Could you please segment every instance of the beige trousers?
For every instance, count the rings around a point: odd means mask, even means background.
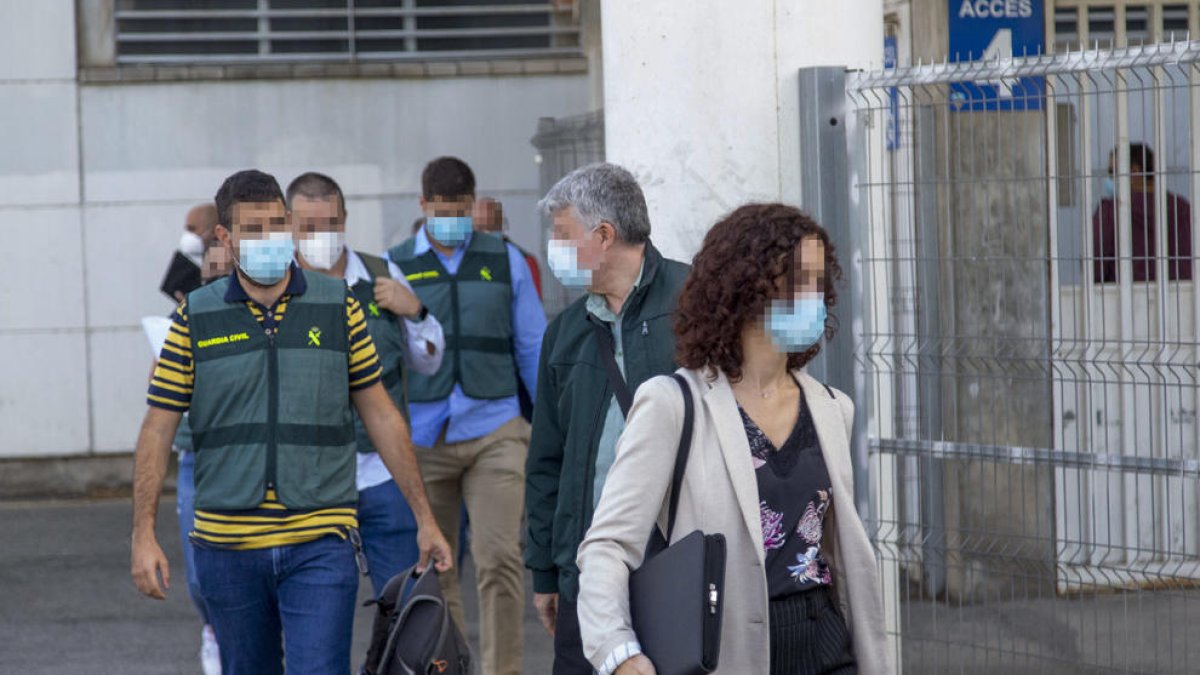
[[[487,436],[459,443],[446,443],[442,434],[433,448],[414,448],[434,515],[458,560],[461,504],[465,503],[470,521],[470,542],[476,577],[480,608],[480,659],[482,675],[519,675],[522,670],[524,593],[524,571],[520,540],[520,530],[524,505],[525,467],[531,427],[518,416]],[[442,590],[455,622],[466,635],[460,584],[456,570],[440,577]]]

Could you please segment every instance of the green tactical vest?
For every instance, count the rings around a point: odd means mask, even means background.
[[[291,510],[310,510],[355,504],[357,497],[355,482],[355,439],[349,388],[348,359],[349,352],[344,281],[293,269],[307,280],[307,292],[291,298],[276,334],[268,334],[242,302],[225,303],[228,277],[188,294],[189,326],[195,370],[195,380],[189,416],[196,453],[195,508],[210,510],[243,510],[256,508],[264,499],[268,486],[274,485],[278,499]]]
[[[361,306],[365,316],[368,330],[374,342],[382,368],[382,381],[392,400],[407,420],[408,414],[406,384],[405,356],[407,345],[404,327],[399,323],[402,319],[393,313],[376,305],[374,301],[374,283],[377,278],[390,278],[387,262],[379,257],[357,252],[368,272],[370,279],[358,281],[351,289]],[[358,453],[370,453],[376,451],[357,412],[354,419]]]
[[[414,255],[415,238],[390,249],[389,257],[404,270],[407,279],[422,302],[441,321],[446,339],[444,359],[438,371],[432,376],[410,373],[408,395],[411,402],[439,401],[448,398],[457,382],[466,395],[475,399],[504,399],[517,394],[516,368],[513,353],[513,342],[511,273],[506,245],[500,238],[478,234],[473,235],[455,275],[449,274],[432,248],[420,255]]]
[[[177,450],[188,451],[193,451],[193,439],[190,425],[188,421],[188,417],[186,414],[182,416],[172,443],[173,448]]]

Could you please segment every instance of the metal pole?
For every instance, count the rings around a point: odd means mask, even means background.
[[[839,322],[839,331],[809,367],[810,373],[843,391],[856,403],[866,402],[864,373],[856,365],[856,346],[862,344],[862,318],[861,300],[864,286],[861,259],[861,228],[869,221],[858,218],[851,220],[851,185],[848,169],[846,71],[839,67],[817,67],[800,69],[801,207],[828,231],[838,253],[843,272],[843,287],[839,290],[837,314]],[[870,514],[867,468],[868,452],[864,409],[855,416],[852,444],[852,458],[855,474],[855,503],[860,514],[866,517]]]

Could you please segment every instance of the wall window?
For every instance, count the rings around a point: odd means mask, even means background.
[[[1055,0],[1053,4],[1052,41],[1055,51],[1133,47],[1164,42],[1187,40],[1191,13],[1200,11],[1200,3],[1188,3],[1177,0],[1132,0],[1128,2],[1113,0]]]
[[[118,63],[208,63],[394,60],[558,56],[579,55],[579,29],[572,2],[531,2],[524,0],[115,0],[114,16]]]

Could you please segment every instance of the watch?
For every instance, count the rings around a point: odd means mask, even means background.
[[[422,304],[420,309],[418,313],[414,316],[408,317],[411,321],[418,322],[422,322],[426,320],[429,315],[429,311],[427,307]]]

